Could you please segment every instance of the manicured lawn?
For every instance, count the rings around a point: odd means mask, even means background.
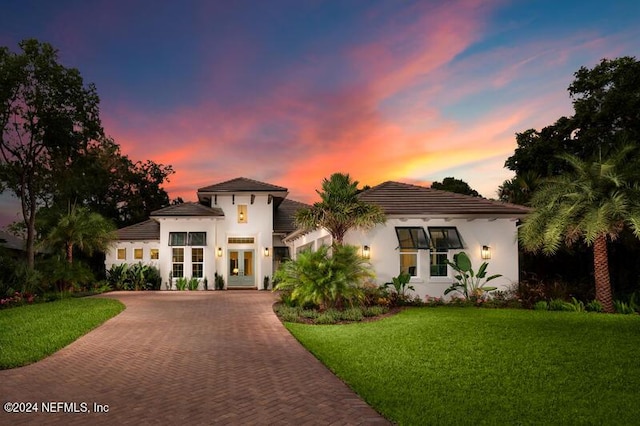
[[[376,409],[392,421],[405,425],[432,424],[637,424],[640,417],[640,316],[466,308],[439,307],[435,308],[414,308],[377,322],[324,326],[287,323],[287,328],[314,354]]]
[[[25,365],[40,360],[62,348],[117,314],[124,309],[124,305],[118,301],[110,299],[78,298],[71,298],[52,302],[18,307],[0,311],[0,370]]]

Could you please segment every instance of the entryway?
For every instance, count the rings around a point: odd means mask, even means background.
[[[235,250],[228,250],[229,268],[228,287],[236,288],[247,287],[256,287],[255,274],[255,250]]]

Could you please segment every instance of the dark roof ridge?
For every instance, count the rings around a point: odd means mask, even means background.
[[[261,181],[244,177],[237,177],[232,179],[199,188],[196,192],[218,192],[216,191],[225,192],[241,192],[245,191],[249,192],[254,191],[269,191],[288,192],[287,188]],[[264,187],[265,188],[243,189],[240,188],[236,189],[225,189],[224,187],[234,183],[247,183],[254,184],[260,187]],[[216,187],[220,187],[222,189],[216,189]]]

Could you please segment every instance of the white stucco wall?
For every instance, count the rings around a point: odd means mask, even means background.
[[[269,203],[267,194],[262,195],[256,194],[251,204],[251,194],[235,195],[235,199],[230,195],[217,195],[217,204],[213,204],[215,200],[212,196],[212,207],[218,207],[222,209],[225,215],[224,220],[218,223],[218,231],[215,247],[222,247],[222,257],[218,259],[218,273],[225,277],[225,283],[228,283],[229,269],[228,250],[233,248],[243,250],[254,250],[255,262],[255,285],[258,289],[262,289],[264,276],[272,277],[273,235],[273,201]],[[254,238],[254,244],[228,244],[229,237],[247,237]],[[238,205],[246,205],[247,209],[246,223],[239,223],[238,216]],[[264,255],[267,247],[269,251],[269,256]]]
[[[169,234],[172,232],[206,232],[206,246],[204,246],[203,278],[206,277],[208,281],[208,289],[214,288],[214,274],[219,266],[215,251],[215,243],[217,235],[216,224],[219,219],[211,217],[160,217],[156,218],[160,224],[160,246],[159,267],[162,278],[162,288],[166,290],[170,272],[172,271],[172,248],[169,244]],[[184,275],[188,280],[192,275],[192,261],[191,252],[192,246],[179,246],[184,248]],[[202,279],[199,288],[203,289]],[[174,284],[176,279],[174,276],[173,280]]]
[[[489,285],[505,290],[518,280],[518,254],[516,221],[511,219],[465,218],[450,219],[438,218],[388,218],[386,224],[377,226],[369,231],[349,231],[345,237],[345,243],[361,247],[370,246],[370,261],[376,273],[376,283],[380,285],[389,282],[400,273],[400,256],[399,245],[395,227],[423,227],[428,237],[428,227],[456,227],[461,237],[464,249],[458,250],[449,250],[447,259],[452,260],[455,253],[465,251],[472,261],[475,270],[485,261],[481,259],[481,249],[484,244],[491,248],[491,259],[488,260],[488,275],[500,274],[503,276],[492,281]],[[444,297],[444,290],[454,282],[452,270],[448,268],[448,277],[430,277],[430,250],[418,250],[417,276],[411,278],[411,284],[415,289],[414,294],[423,298],[427,296],[436,297]],[[301,236],[289,242],[292,256],[303,247],[310,247],[315,250],[324,240],[328,234],[326,230],[320,229]]]
[[[125,263],[130,264],[141,263],[158,267],[159,260],[150,259],[151,249],[160,249],[160,242],[156,240],[147,240],[145,241],[117,241],[115,245],[106,253],[105,262],[106,271],[108,270],[114,265],[119,265]],[[134,259],[134,249],[143,249],[143,259]],[[117,259],[118,250],[123,248],[126,249],[126,259]]]

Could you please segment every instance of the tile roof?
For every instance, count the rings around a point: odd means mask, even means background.
[[[155,220],[148,220],[143,222],[142,222],[117,230],[118,240],[160,240],[160,224]]]
[[[288,192],[287,188],[282,187],[246,178],[242,177],[241,177],[208,186],[198,189],[198,192]]]
[[[294,213],[301,208],[311,207],[307,204],[288,199],[284,199],[280,205],[276,209],[274,213],[274,232],[281,233],[289,233],[295,231],[296,227],[294,221]]]
[[[165,216],[215,216],[224,217],[223,210],[217,207],[213,208],[205,206],[201,204],[192,202],[188,202],[186,203],[176,204],[152,212],[150,216],[152,217]]]
[[[389,215],[468,215],[472,214],[503,215],[520,217],[530,212],[529,208],[522,206],[444,191],[432,189],[414,185],[391,181],[387,181],[361,193],[359,197],[361,200],[379,205]]]

